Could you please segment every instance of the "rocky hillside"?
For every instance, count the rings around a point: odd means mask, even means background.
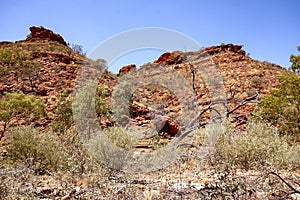
[[[105,91],[104,103],[108,105],[109,113],[112,93],[119,80],[127,76],[129,72],[136,73],[145,69],[170,69],[177,72],[182,75],[191,87],[189,89],[195,93],[197,104],[202,110],[211,103],[209,89],[206,84],[203,77],[203,64],[191,64],[191,58],[203,55],[209,55],[210,61],[215,67],[222,77],[225,88],[229,111],[236,106],[244,99],[258,93],[260,98],[267,94],[270,89],[276,86],[278,74],[279,75],[287,70],[278,65],[259,61],[247,56],[241,45],[227,44],[222,44],[219,46],[208,47],[195,52],[182,52],[178,51],[166,53],[162,55],[155,61],[139,68],[134,65],[125,66],[120,70],[119,74],[113,74],[107,71],[99,79],[99,85],[102,91]],[[33,94],[40,98],[44,99],[49,116],[41,120],[32,122],[36,126],[45,126],[51,122],[56,117],[55,112],[62,101],[69,99],[74,86],[74,82],[79,68],[84,64],[93,66],[95,62],[72,50],[60,35],[42,27],[30,27],[30,33],[25,40],[13,42],[0,42],[0,49],[20,49],[29,53],[29,55],[26,59],[35,63],[35,66],[28,71],[24,70],[25,68],[12,67],[11,63],[1,64],[1,71],[6,72],[2,74],[0,81],[0,97],[6,92],[21,91],[26,94]],[[182,109],[178,97],[171,91],[166,88],[156,85],[146,84],[134,91],[131,103],[131,121],[139,126],[151,123],[151,109],[155,108],[164,114],[163,124],[159,129],[169,135],[173,135],[183,127],[177,122],[178,116],[182,114]],[[254,108],[255,104],[250,104],[237,110],[233,113],[232,117],[243,122],[247,116]],[[109,126],[114,124],[114,120],[106,115],[99,114],[99,121],[102,126]],[[169,71],[158,71],[159,74],[170,73]],[[207,62],[203,60],[200,62]],[[204,117],[206,120],[208,116]]]

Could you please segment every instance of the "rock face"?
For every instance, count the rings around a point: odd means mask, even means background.
[[[245,52],[242,48],[244,47],[242,45],[226,44],[222,44],[219,46],[213,46],[205,48],[204,51],[208,53],[210,55],[219,54],[217,53],[226,52],[232,52],[245,56],[246,53]]]
[[[120,69],[118,75],[124,74],[129,72],[130,70],[135,69],[136,69],[136,65],[134,64],[129,64],[131,65],[124,66]]]
[[[164,124],[164,125],[160,131],[158,132],[162,133],[166,133],[171,136],[175,136],[179,131],[179,124],[173,120],[171,119],[167,119]]]
[[[38,39],[53,41],[55,41],[59,42],[59,43],[67,46],[67,44],[64,39],[63,39],[61,35],[53,33],[53,31],[52,31],[41,26],[42,27],[37,27],[33,26],[29,28],[29,29],[31,33],[27,36],[26,41],[34,41]]]
[[[155,61],[154,62],[154,63],[161,64],[168,64],[166,65],[178,64],[182,63],[184,60],[181,54],[181,52],[177,51],[173,51],[175,52],[167,52],[163,54]]]

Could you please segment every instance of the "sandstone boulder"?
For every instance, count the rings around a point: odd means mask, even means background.
[[[136,69],[136,65],[134,64],[129,64],[131,65],[124,66],[120,69],[118,75],[124,74],[129,72],[129,71],[133,69],[133,70]]]
[[[167,52],[163,54],[155,61],[154,62],[154,63],[161,64],[168,64],[166,65],[178,64],[182,63],[184,59],[183,58],[181,54],[181,52],[177,51],[173,51],[175,52]]]
[[[246,52],[242,49],[243,47],[243,45],[226,44],[222,44],[218,46],[213,46],[205,48],[204,51],[210,55],[219,54],[217,53],[226,52],[231,52],[239,54],[245,56]]]
[[[39,27],[37,27],[33,26],[29,28],[29,29],[31,33],[27,36],[26,41],[34,41],[39,39],[53,41],[57,41],[59,43],[67,46],[67,44],[64,39],[63,39],[61,35],[53,33],[54,32],[41,26]]]

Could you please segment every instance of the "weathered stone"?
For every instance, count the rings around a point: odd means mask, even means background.
[[[222,44],[218,46],[213,46],[205,48],[204,51],[210,55],[212,55],[223,52],[232,52],[245,56],[246,53],[245,52],[242,48],[243,48],[243,45],[226,44]]]
[[[171,136],[175,136],[178,133],[179,129],[179,124],[174,121],[171,119],[167,119],[161,131],[159,132],[163,132],[166,133]]]
[[[128,71],[135,70],[136,69],[136,65],[134,64],[129,64],[131,65],[124,66],[120,69],[118,75],[124,74],[130,72]]]
[[[175,52],[167,52],[163,54],[155,61],[154,62],[154,63],[161,64],[168,64],[166,65],[178,64],[182,63],[184,59],[183,58],[181,54],[181,52],[177,51],[173,51]]]
[[[53,31],[52,31],[41,26],[42,27],[37,27],[33,26],[29,28],[31,33],[27,36],[26,41],[34,41],[38,39],[54,41],[60,42],[59,43],[67,46],[67,44],[64,39],[63,39],[61,35],[53,33]]]

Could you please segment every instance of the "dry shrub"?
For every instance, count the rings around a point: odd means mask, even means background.
[[[254,167],[259,167],[261,166],[278,168],[287,168],[291,169],[296,168],[300,166],[300,152],[299,145],[295,143],[291,142],[292,141],[288,135],[280,136],[275,129],[269,126],[263,124],[255,123],[249,123],[245,133],[234,136],[229,136],[228,132],[221,136],[216,146],[214,154],[215,160],[218,164],[222,163],[241,167],[245,169],[250,169]]]
[[[59,170],[70,173],[81,174],[92,168],[93,163],[92,159],[88,153],[84,148],[80,140],[75,133],[71,132],[64,135],[59,136],[54,133],[49,132],[43,134],[39,134],[36,129],[28,127],[20,127],[15,129],[10,136],[10,144],[7,150],[8,152],[8,157],[10,161],[22,163],[29,168],[33,170],[37,174],[43,174],[48,173]]]

